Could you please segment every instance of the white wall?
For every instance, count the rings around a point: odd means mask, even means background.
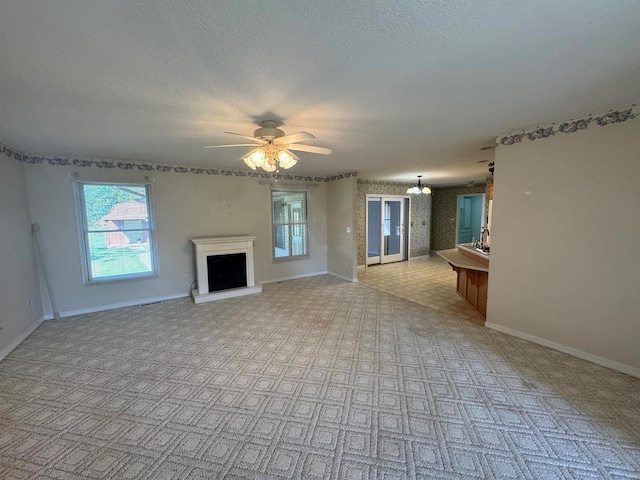
[[[331,273],[342,278],[357,281],[357,266],[355,225],[357,198],[357,180],[354,176],[330,182],[327,186],[327,244],[328,248],[327,265],[327,270]],[[349,234],[346,229],[350,229]]]
[[[25,166],[21,162],[8,158],[0,152],[0,328],[0,360],[39,323],[42,313],[40,294],[37,276],[27,192],[25,180]],[[29,299],[32,303],[32,307],[29,306]]]
[[[587,130],[569,134],[559,133],[552,137],[497,148],[496,155],[487,323],[512,330],[629,367],[626,371],[640,373],[640,205],[640,117],[626,122],[602,127],[593,125]]]
[[[326,184],[322,182],[319,187],[310,189],[308,205],[310,258],[273,264],[271,250],[270,197],[269,186],[258,184],[258,179],[248,177],[199,175],[128,170],[53,166],[47,165],[27,165],[26,172],[32,221],[40,223],[43,248],[47,258],[55,295],[61,313],[172,295],[186,294],[195,276],[194,252],[189,237],[248,234],[257,236],[254,246],[256,282],[296,276],[327,272],[326,223]],[[121,182],[127,181],[141,182],[148,173],[155,180],[152,189],[158,251],[159,277],[111,284],[83,286],[82,279],[71,174],[77,171],[81,180]]]

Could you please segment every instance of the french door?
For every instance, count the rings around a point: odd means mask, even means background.
[[[406,242],[405,235],[405,199],[401,197],[367,197],[367,265],[400,261],[405,259]]]

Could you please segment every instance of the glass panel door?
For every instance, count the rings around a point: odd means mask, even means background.
[[[367,201],[367,244],[366,248],[367,254],[367,265],[380,263],[381,247],[381,236],[380,232],[381,226],[381,198],[369,198]]]
[[[397,261],[401,261],[405,258],[403,254],[404,238],[403,211],[403,199],[398,199],[382,198],[383,203],[382,207],[383,219],[382,237],[383,251],[381,255],[381,263],[387,263]]]

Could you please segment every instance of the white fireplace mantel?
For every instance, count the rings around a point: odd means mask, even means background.
[[[195,247],[197,282],[197,288],[191,291],[194,302],[199,303],[262,292],[262,285],[255,286],[254,270],[253,243],[256,236],[227,236],[225,237],[202,237],[190,239]],[[246,268],[247,286],[238,288],[209,292],[207,257],[218,255],[236,254],[237,253],[246,253]]]

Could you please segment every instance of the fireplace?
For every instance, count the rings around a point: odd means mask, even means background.
[[[197,288],[191,291],[194,302],[198,303],[262,292],[262,286],[255,286],[253,258],[253,242],[256,237],[244,236],[235,236],[233,237],[220,237],[192,238],[191,240],[195,247],[196,260]]]
[[[224,290],[228,289],[246,287],[247,285],[246,262],[246,253],[234,253],[236,254],[216,255],[211,255],[207,256],[207,263],[209,292]]]

